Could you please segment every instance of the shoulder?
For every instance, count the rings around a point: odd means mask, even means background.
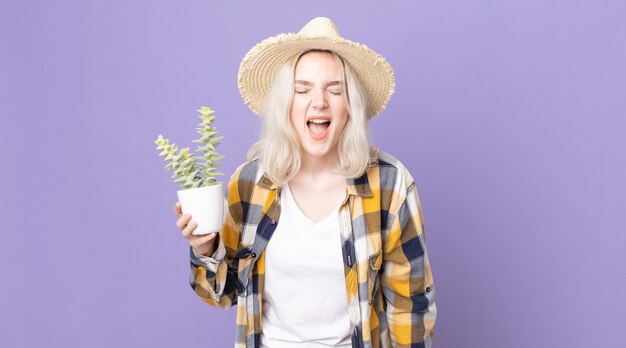
[[[236,182],[246,181],[252,183],[250,184],[255,184],[259,179],[262,174],[259,163],[258,158],[254,158],[239,165],[231,177],[231,182],[235,181]]]
[[[376,160],[370,168],[368,168],[368,177],[377,177],[381,188],[393,188],[399,192],[405,191],[407,189],[414,183],[413,177],[412,176],[406,167],[399,159],[388,153],[379,149],[377,152]]]
[[[260,168],[258,159],[253,159],[240,164],[230,178],[228,185],[228,189],[229,201],[249,201],[253,194],[262,175]]]
[[[415,187],[413,178],[404,164],[395,157],[384,151],[377,149],[375,154],[373,154],[371,163],[366,173],[360,178],[355,180],[356,186],[361,186],[361,190],[367,189],[371,199],[381,202],[381,208],[386,211],[397,212],[401,207],[409,196],[415,192]]]
[[[392,155],[381,150],[378,151],[376,164],[368,170],[368,179],[371,188],[378,191],[383,202],[388,202],[388,211],[396,213],[393,214],[400,214],[401,210],[406,207],[411,211],[420,212],[420,205],[419,198],[413,177],[407,168],[402,162]]]

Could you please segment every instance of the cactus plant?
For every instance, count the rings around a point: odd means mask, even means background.
[[[196,129],[202,138],[191,141],[193,142],[200,143],[195,152],[205,154],[199,158],[203,161],[198,163],[198,158],[189,152],[189,148],[179,149],[175,143],[170,144],[168,139],[159,134],[155,142],[157,145],[157,150],[163,150],[158,156],[165,156],[164,160],[169,162],[165,167],[166,170],[173,170],[173,177],[175,183],[186,189],[217,185],[216,176],[224,175],[216,170],[221,165],[216,162],[223,158],[216,152],[216,148],[220,143],[222,136],[217,136],[217,129],[212,125],[215,119],[214,110],[208,107],[202,106],[198,110],[201,121],[200,127]]]

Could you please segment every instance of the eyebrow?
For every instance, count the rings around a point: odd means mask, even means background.
[[[338,81],[331,81],[326,84],[326,87],[334,86],[339,85],[343,85],[343,81],[336,80]],[[299,84],[307,86],[310,86],[314,84],[310,82],[305,80],[297,80],[296,79],[295,84]]]

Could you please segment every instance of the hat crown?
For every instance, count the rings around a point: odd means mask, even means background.
[[[303,36],[312,37],[340,37],[339,31],[333,22],[329,18],[325,17],[316,17],[306,24],[298,33]]]

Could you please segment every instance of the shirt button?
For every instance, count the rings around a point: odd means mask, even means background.
[[[256,258],[256,253],[253,253],[251,254],[252,258]]]
[[[428,294],[431,290],[430,287],[428,287],[425,289]]]
[[[270,223],[271,225],[275,225],[276,223],[276,221],[275,220],[271,220]]]

